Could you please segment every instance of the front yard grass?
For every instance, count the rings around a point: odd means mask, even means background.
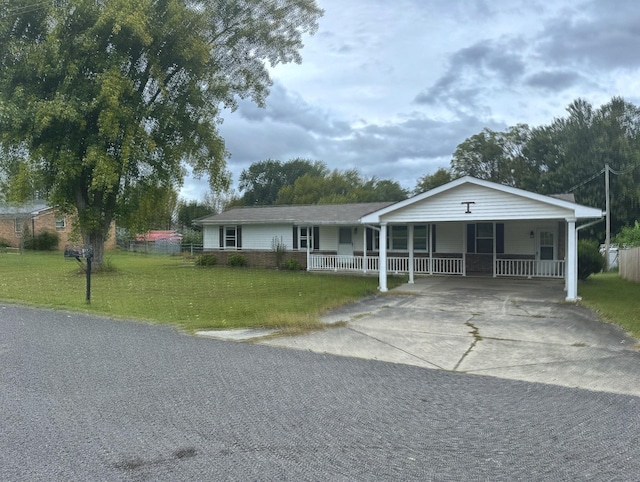
[[[78,311],[121,318],[174,324],[190,331],[202,329],[224,329],[244,327],[272,327],[290,330],[302,330],[319,327],[319,317],[325,310],[377,293],[378,277],[353,276],[259,269],[233,268],[223,266],[199,267],[184,265],[182,258],[117,252],[105,253],[105,261],[116,270],[92,274],[91,304],[85,304],[86,277],[75,261],[65,261],[61,253],[37,253],[28,252],[21,254],[0,254],[0,300],[37,306]],[[389,288],[400,285],[406,278],[389,277]]]
[[[604,320],[618,324],[635,337],[640,339],[640,285],[620,278],[617,272],[609,272],[590,276],[586,281],[579,283],[579,293],[582,298],[582,303],[600,314]]]

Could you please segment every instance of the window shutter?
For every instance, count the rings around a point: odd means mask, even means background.
[[[220,248],[224,248],[224,228],[225,227],[221,226],[219,228],[219,246]]]
[[[313,229],[313,249],[315,250],[319,250],[320,248],[320,239],[319,226],[314,226]]]
[[[467,253],[475,253],[475,224],[467,224]]]
[[[298,249],[298,228],[297,226],[293,226],[293,249]]]
[[[374,249],[373,242],[373,229],[369,228],[366,228],[366,237],[367,251],[371,251]]]
[[[432,224],[431,227],[432,233],[431,233],[432,253],[435,253],[436,251],[436,224]]]
[[[504,223],[497,223],[496,226],[496,253],[499,254],[504,254]]]
[[[238,225],[236,229],[237,243],[237,248],[240,249],[242,248],[242,227]]]

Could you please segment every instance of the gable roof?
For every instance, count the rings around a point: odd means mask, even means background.
[[[0,217],[14,217],[18,216],[20,217],[33,216],[37,215],[47,210],[52,208],[43,201],[35,201],[30,203],[16,204],[11,203],[7,204],[0,204]]]
[[[364,223],[379,223],[383,216],[388,218],[400,215],[403,210],[407,211],[418,206],[434,205],[438,200],[448,196],[453,197],[453,193],[462,193],[468,191],[477,195],[479,192],[492,193],[497,196],[503,204],[499,206],[493,205],[482,214],[487,218],[498,219],[525,219],[570,217],[581,218],[598,218],[603,216],[601,209],[580,205],[565,199],[543,195],[471,177],[466,176],[443,185],[365,216],[360,220]],[[507,212],[508,205],[504,203],[508,200],[517,200],[522,211],[516,215]],[[458,218],[452,218],[450,214],[448,220],[473,219],[477,216],[463,216],[457,215]],[[536,212],[527,212],[526,208],[536,206]],[[474,200],[464,198],[462,203]]]
[[[390,202],[378,202],[374,203],[333,204],[321,205],[282,205],[274,206],[242,207],[234,208],[219,214],[207,216],[193,221],[197,224],[204,225],[235,224],[272,224],[276,223],[293,224],[333,225],[340,224],[358,224],[361,217],[394,204]]]

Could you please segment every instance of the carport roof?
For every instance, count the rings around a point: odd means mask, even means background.
[[[602,210],[595,208],[581,205],[571,201],[572,197],[565,195],[548,196],[467,176],[465,176],[436,188],[361,217],[361,223],[379,224],[382,220],[402,219],[406,221],[407,213],[420,213],[424,219],[429,218],[429,222],[438,220],[457,221],[474,221],[478,219],[533,219],[574,218],[578,219],[599,218],[603,216]],[[470,210],[469,205],[476,205]],[[482,201],[479,205],[476,201]]]

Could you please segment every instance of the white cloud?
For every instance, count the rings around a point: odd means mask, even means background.
[[[364,175],[399,181],[404,187],[413,188],[418,178],[448,165],[456,146],[483,128],[502,129],[517,123],[544,124],[563,114],[567,105],[579,96],[598,106],[616,95],[638,102],[640,59],[640,12],[635,1],[564,0],[474,1],[430,0],[318,0],[318,5],[326,10],[316,35],[305,39],[302,64],[279,66],[271,70],[274,83],[265,110],[256,107],[248,101],[240,101],[238,111],[226,114],[221,130],[231,156],[227,165],[236,182],[241,171],[252,163],[269,158],[284,161],[298,157],[324,161],[331,169],[357,169]],[[182,194],[194,199],[206,183],[195,184],[188,180]]]

